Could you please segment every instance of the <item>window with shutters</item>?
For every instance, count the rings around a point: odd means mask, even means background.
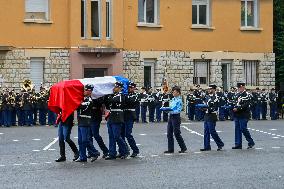
[[[258,27],[258,9],[258,0],[241,0],[241,26],[244,27]]]
[[[138,22],[144,24],[159,24],[159,0],[138,0]]]
[[[112,23],[111,25],[112,21],[112,4],[111,0],[106,0],[106,38],[109,39],[111,38],[111,29],[112,29],[111,27]]]
[[[210,1],[208,0],[192,0],[192,25],[199,25],[210,26]]]
[[[30,79],[32,82],[37,92],[38,91],[39,91],[41,83],[43,83],[44,79],[44,63],[45,59],[43,58],[31,58],[30,63]]]
[[[86,0],[81,0],[81,36],[82,38],[86,38],[87,37],[86,32],[87,32],[86,29],[86,25],[87,21],[86,16]]]
[[[101,5],[100,0],[92,0],[91,3],[91,37],[94,38],[100,38],[101,36],[101,25],[100,21],[101,13],[101,7],[100,9]]]
[[[194,63],[194,73],[193,84],[204,84],[208,85],[210,81],[209,80],[209,75],[210,71],[209,70],[210,60],[195,60]]]
[[[49,20],[49,0],[25,0],[25,19],[30,20]]]
[[[243,63],[244,76],[245,80],[247,86],[258,86],[258,68],[259,62],[257,61],[252,61],[244,60]]]

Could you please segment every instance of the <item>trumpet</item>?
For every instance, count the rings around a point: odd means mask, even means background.
[[[22,87],[25,92],[28,92],[32,90],[34,86],[33,85],[31,80],[27,79],[23,81],[23,86]]]

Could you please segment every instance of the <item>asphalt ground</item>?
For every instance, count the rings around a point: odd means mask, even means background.
[[[185,155],[176,152],[180,149],[175,142],[175,154],[169,155],[162,154],[167,148],[166,123],[135,124],[133,133],[141,153],[137,158],[120,159],[107,161],[100,158],[96,162],[78,163],[72,161],[73,155],[69,147],[66,147],[67,161],[60,163],[53,161],[59,157],[59,149],[57,139],[57,128],[44,126],[0,128],[0,188],[79,188],[205,188],[224,188],[228,189],[241,188],[255,188],[284,189],[284,123],[282,119],[275,121],[250,121],[248,126],[256,145],[254,149],[246,150],[247,143],[243,137],[243,150],[231,150],[234,145],[234,125],[232,121],[217,122],[217,131],[225,144],[224,151],[216,152],[217,147],[215,142],[211,142],[212,151],[204,152],[198,150],[203,147],[203,122],[183,122],[181,126],[182,135],[189,150]],[[102,123],[101,134],[104,140],[108,144],[106,125]],[[77,127],[73,127],[71,135],[77,145]],[[99,149],[95,141],[95,147]]]

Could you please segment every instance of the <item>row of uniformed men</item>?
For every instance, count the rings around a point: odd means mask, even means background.
[[[247,90],[250,97],[250,109],[252,116],[252,120],[258,120],[262,117],[263,121],[267,119],[267,107],[269,104],[270,110],[270,115],[272,121],[278,119],[277,105],[278,99],[278,95],[273,87],[268,94],[265,89],[261,90],[257,88],[254,90]],[[233,86],[230,91],[223,92],[219,89],[216,90],[216,94],[219,100],[218,109],[218,117],[220,121],[229,120],[227,119],[234,120],[234,115],[231,107],[236,103],[237,91]],[[204,119],[204,113],[199,108],[195,108],[197,104],[201,104],[204,100],[206,95],[206,91],[202,90],[199,85],[198,85],[196,90],[190,90],[187,96],[187,112],[189,120],[195,120],[200,121]]]
[[[89,155],[92,163],[99,157],[100,153],[93,145],[93,138],[96,140],[103,153],[103,158],[109,160],[119,158],[124,159],[130,154],[128,146],[126,143],[126,138],[130,147],[133,151],[130,157],[135,157],[140,153],[132,134],[133,123],[136,118],[135,108],[139,106],[138,95],[134,92],[136,88],[136,84],[132,83],[129,84],[129,90],[127,95],[122,94],[121,91],[123,84],[117,81],[113,90],[114,93],[98,99],[92,99],[91,96],[94,86],[90,84],[85,85],[84,99],[77,110],[78,128],[78,137],[79,151],[70,137],[71,131],[74,124],[74,113],[65,120],[63,121],[60,113],[58,116],[58,130],[60,153],[60,157],[54,161],[59,162],[66,161],[65,150],[65,140],[74,152],[74,161],[79,162],[86,162]],[[102,120],[103,106],[105,106],[107,112],[106,116],[109,138],[109,147],[108,149],[99,133],[100,125]],[[119,154],[117,154],[116,145],[118,145],[119,149]]]
[[[47,120],[49,125],[54,125],[56,118],[56,114],[48,110],[47,103],[48,103],[49,93],[45,88],[41,87],[40,92],[35,92],[35,90],[28,91],[22,90],[18,93],[13,90],[10,91],[7,87],[0,95],[0,126],[10,127],[11,126],[25,126],[25,125],[29,126],[36,125],[38,120],[40,125],[46,125]]]

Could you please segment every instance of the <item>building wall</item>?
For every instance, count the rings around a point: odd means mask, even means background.
[[[222,86],[222,60],[231,60],[231,79],[230,86],[236,86],[237,82],[244,81],[243,60],[252,60],[259,61],[259,87],[264,88],[273,88],[275,85],[275,71],[274,64],[275,58],[273,53],[240,53],[206,52],[171,51],[124,51],[123,56],[123,74],[138,84],[138,88],[144,86],[144,60],[151,59],[155,60],[154,69],[155,74],[154,75],[155,86],[151,86],[156,88],[161,87],[161,84],[164,74],[168,80],[170,86],[179,85],[184,92],[193,87],[194,67],[194,60],[199,60],[203,58],[210,61],[210,75],[209,84],[215,84],[218,86]],[[166,76],[164,70],[165,66],[167,69]],[[204,85],[201,87],[205,88],[208,86]]]
[[[245,52],[258,52],[260,53],[273,51],[273,2],[270,0],[260,0],[260,25],[261,31],[240,31],[241,13],[241,1],[235,0],[212,0],[212,29],[191,29],[192,11],[192,0],[180,0],[176,1],[172,0],[160,0],[160,27],[141,27],[137,26],[138,20],[138,1],[126,0],[124,5],[125,13],[124,18],[125,22],[124,49],[131,51],[156,51],[160,50],[191,51],[195,52],[204,51],[222,51]]]
[[[10,88],[14,88],[18,91],[22,86],[22,84],[25,79],[30,79],[30,58],[44,58],[44,65],[43,76],[45,85],[53,84],[60,81],[69,79],[70,70],[69,51],[68,49],[15,49],[6,53],[0,52],[0,78],[2,79],[1,84],[3,87],[7,86]]]

